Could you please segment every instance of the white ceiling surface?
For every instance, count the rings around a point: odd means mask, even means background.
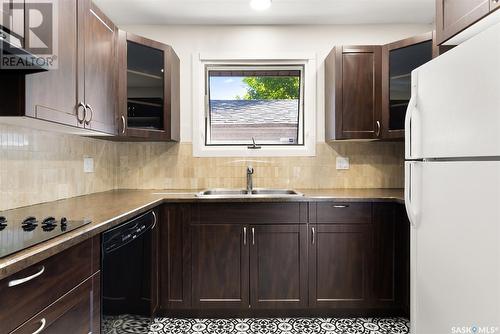
[[[410,23],[429,24],[434,21],[434,10],[435,0],[273,0],[272,7],[268,10],[259,12],[250,9],[249,0],[94,0],[99,7],[115,22],[119,25],[144,24],[250,24],[391,24]]]

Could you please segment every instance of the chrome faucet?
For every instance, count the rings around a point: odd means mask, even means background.
[[[253,189],[253,180],[254,168],[251,166],[247,166],[247,171],[246,169],[247,177],[247,193],[250,194],[252,193]]]

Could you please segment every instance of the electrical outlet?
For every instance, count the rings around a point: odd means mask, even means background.
[[[84,174],[85,173],[94,173],[94,159],[90,157],[85,157],[83,163]]]
[[[346,170],[350,169],[350,165],[349,158],[345,157],[337,157],[336,160],[336,169],[339,170]]]

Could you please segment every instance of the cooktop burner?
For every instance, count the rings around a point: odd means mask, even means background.
[[[73,221],[63,217],[59,219],[52,217],[45,217],[42,221],[38,221],[36,217],[28,217],[21,221],[13,222],[4,217],[0,216],[0,258],[4,257],[55,237],[78,228],[89,223],[89,220],[81,220]]]

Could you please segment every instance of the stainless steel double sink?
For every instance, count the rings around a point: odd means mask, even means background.
[[[255,188],[250,191],[245,189],[224,189],[218,188],[216,189],[211,189],[205,190],[196,194],[198,198],[216,199],[233,198],[282,198],[297,197],[304,196],[303,194],[294,190],[288,189]]]

